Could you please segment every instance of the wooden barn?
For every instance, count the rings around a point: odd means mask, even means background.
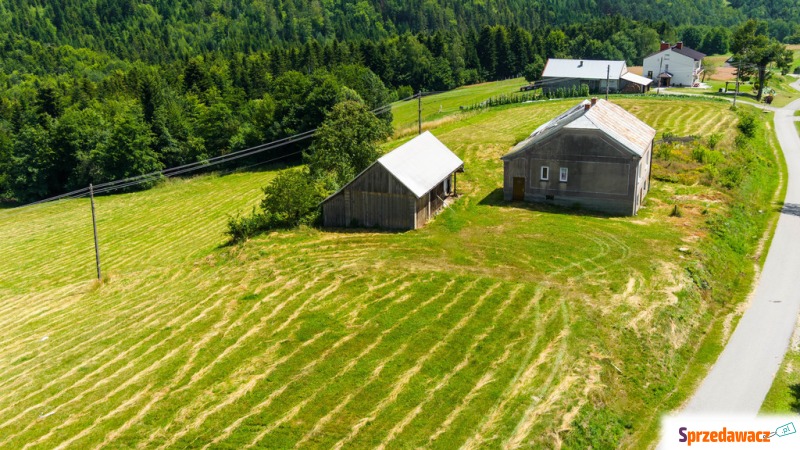
[[[447,197],[456,193],[456,173],[463,170],[464,163],[430,132],[426,132],[380,158],[344,187],[323,201],[323,223],[325,227],[376,227],[395,230],[407,230],[421,228],[443,207]]]
[[[650,187],[650,174],[655,130],[619,106],[607,101],[594,99],[584,101],[540,127],[501,158],[504,163],[504,197],[509,200],[550,203],[565,206],[578,206],[617,215],[636,215]]]

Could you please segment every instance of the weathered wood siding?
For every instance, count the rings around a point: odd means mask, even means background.
[[[546,140],[535,144],[516,158],[504,162],[504,197],[508,200],[513,199],[513,177],[525,177],[525,201],[554,203],[565,206],[578,206],[614,214],[631,215],[636,213],[648,188],[650,153],[641,158],[632,154],[598,130],[561,130]],[[566,168],[568,172],[567,182],[560,181],[560,168]],[[549,168],[548,180],[541,180],[541,166]]]
[[[375,164],[337,194],[326,201],[323,205],[323,224],[327,227],[378,227],[388,229],[413,229],[415,225],[414,218],[416,197],[380,164]]]

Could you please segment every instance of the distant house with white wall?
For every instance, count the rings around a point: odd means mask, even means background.
[[[668,43],[662,43],[660,51],[644,58],[643,67],[643,75],[654,82],[653,87],[686,86],[693,86],[700,81],[703,70],[702,61],[707,55],[685,46],[681,41],[672,46]]]
[[[610,93],[639,93],[646,92],[652,82],[651,80],[629,72],[625,61],[574,59],[561,59],[549,58],[543,72],[541,80],[534,84],[534,88],[541,87],[545,93],[554,92],[558,89],[567,89],[576,88],[583,84],[588,86],[590,93],[605,93],[607,84]]]

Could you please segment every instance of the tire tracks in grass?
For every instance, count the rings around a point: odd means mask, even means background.
[[[208,312],[219,308],[225,299],[222,295],[228,286],[224,286],[216,292],[210,295],[203,302],[193,302],[190,298],[186,298],[182,303],[176,304],[174,309],[182,312],[174,316],[166,325],[169,329],[176,324],[182,324],[179,328],[172,330],[169,335],[154,346],[148,347],[147,351],[117,370],[100,381],[87,390],[82,391],[78,396],[59,406],[50,413],[55,412],[65,406],[81,399],[101,386],[109,383],[111,379],[128,369],[132,369],[136,361],[152,353],[168,343],[171,339],[182,335],[187,327],[205,317]],[[100,374],[108,367],[123,360],[132,352],[144,346],[158,336],[151,335],[146,339],[137,341],[135,345],[91,373],[84,376],[75,384],[61,391],[58,395],[28,409],[27,411],[44,406],[70,391],[90,381],[95,374]],[[213,304],[203,309],[202,306],[217,294],[221,297]],[[194,303],[192,308],[182,308],[186,303]],[[36,423],[32,423],[21,432],[26,431]],[[141,321],[133,325],[141,329]],[[164,311],[153,316],[163,317]],[[178,348],[182,348],[190,342],[187,341]],[[158,368],[152,365],[148,369],[154,370]],[[123,386],[130,385],[129,379]],[[98,403],[96,400],[90,407]],[[201,309],[200,314],[195,313]],[[7,425],[8,421],[0,427]]]
[[[126,358],[131,352],[145,345],[149,340],[137,340],[138,344],[119,354],[113,359],[94,371],[90,373],[82,375],[81,379],[78,383],[60,390],[59,396],[64,395],[69,391],[89,381],[93,375],[107,367]],[[128,328],[132,327],[141,328],[143,324],[147,319],[154,320],[162,316],[163,312],[159,313],[154,313],[144,319],[134,320]],[[0,424],[0,429],[9,425],[15,419],[19,417],[19,415]],[[44,406],[42,402],[29,408],[21,414],[29,412],[33,409]],[[98,335],[97,340],[106,339],[110,336],[102,335]],[[4,413],[9,408],[15,405],[11,405],[0,411]],[[22,399],[23,401],[32,398],[32,394]],[[128,329],[116,329],[113,331],[125,331]],[[219,292],[212,294],[209,297],[216,295]],[[175,306],[181,306],[183,304]]]
[[[512,348],[517,345],[517,341],[512,341],[505,346],[505,350],[501,357],[493,361],[489,368],[484,374],[476,383],[462,400],[457,407],[450,412],[442,423],[429,438],[428,443],[430,445],[442,435],[448,431],[458,417],[478,395],[482,389],[492,382],[498,369],[508,360],[511,355]],[[535,347],[538,343],[543,333],[541,323],[549,321],[549,316],[543,318],[540,303],[544,295],[543,289],[539,285],[533,296],[518,317],[518,321],[528,317],[533,309],[534,315],[534,328],[536,331],[532,339],[528,345],[529,349]]]
[[[557,344],[562,340],[566,338],[569,333],[567,326],[569,321],[566,305],[562,299],[561,315],[562,319],[562,331],[539,353],[537,358],[533,360],[535,351],[538,346],[540,335],[535,335],[531,341],[522,363],[502,394],[490,411],[485,414],[477,430],[460,448],[466,450],[478,448],[484,443],[486,435],[491,431],[512,401],[520,396],[525,389],[534,379],[538,372],[538,368],[545,363]]]
[[[84,384],[89,383],[95,374],[99,375],[108,367],[112,366],[116,363],[124,360],[132,352],[145,345],[156,336],[144,340],[140,340],[138,344],[121,353],[91,373],[81,378],[78,382],[67,388],[61,390],[59,394],[30,407],[13,418],[1,424],[0,428],[4,428],[20,419],[26,414],[34,410],[53,403],[57,399]],[[124,365],[102,379],[89,388],[83,390],[75,397],[66,402],[60,404],[47,414],[54,414],[69,405],[79,401],[99,388],[110,383],[117,375],[134,368],[136,359],[129,361]],[[172,320],[184,322],[181,328],[172,331],[170,336],[157,344],[148,348],[139,358],[144,357],[156,351],[172,337],[176,336],[183,332],[186,327],[194,322],[194,320],[185,320],[183,316],[189,316],[202,306],[203,302],[198,302],[194,308],[188,309],[181,315],[177,316]],[[10,434],[0,444],[1,446],[18,435],[24,433],[37,423],[35,420],[18,433]],[[130,385],[134,379],[154,370],[152,363],[149,368],[144,370],[138,370],[136,376],[127,380],[121,387]],[[170,351],[166,355],[173,355],[190,342],[188,341]],[[83,408],[83,412],[99,402],[105,401],[105,397],[112,396],[108,395],[95,402]],[[223,288],[208,297],[208,299],[222,292]],[[69,421],[62,423],[57,429],[62,428]],[[117,387],[115,392],[121,388]],[[219,303],[224,299],[220,298]],[[41,438],[35,442],[40,442]]]
[[[287,326],[298,317],[301,307],[303,307],[312,301],[319,300],[314,298],[322,292],[326,297],[335,292],[338,286],[329,286],[321,291],[311,296],[285,321],[283,323],[278,329],[274,330],[271,337],[273,337]],[[200,405],[196,405],[197,401],[194,401],[192,405],[188,405],[177,412],[176,417],[172,422],[186,422],[189,414],[196,407]],[[189,388],[191,384],[194,384],[207,374],[210,366],[207,366],[203,369],[204,373],[200,376],[194,375],[187,385],[182,386],[180,389],[172,392],[173,396]],[[151,434],[147,441],[143,444],[139,444],[145,446],[157,438],[158,434],[166,434],[167,428],[165,427]],[[364,277],[361,276],[357,277],[353,277],[347,282],[349,283],[361,280]],[[321,277],[319,277],[313,282],[308,284],[309,286],[316,285]],[[299,297],[304,293],[302,292],[298,292],[291,297]],[[210,364],[215,364],[220,361],[221,355]],[[262,379],[266,378],[268,374],[266,375],[259,374],[257,378]],[[350,301],[356,301],[361,296],[356,296]],[[261,326],[267,322],[262,317]],[[254,328],[252,328],[245,334],[250,334]],[[278,312],[277,308],[273,312],[273,316]],[[231,348],[229,345],[223,353],[229,350]],[[241,342],[242,336],[235,342]],[[328,271],[329,273],[335,269],[332,269]],[[283,303],[288,303],[289,299]],[[276,345],[281,345],[279,341]],[[234,330],[234,327],[229,328]]]
[[[349,405],[350,401],[357,396],[378,379],[386,364],[400,356],[407,349],[409,341],[413,340],[413,338],[426,332],[430,329],[433,323],[437,322],[455,305],[464,298],[465,294],[470,291],[476,286],[480,279],[476,279],[454,296],[450,302],[443,306],[441,311],[437,315],[435,319],[431,321],[424,327],[417,330],[389,357],[382,360],[372,372],[370,376],[365,382],[361,383],[357,389],[348,393],[343,400],[338,403],[334,408],[316,422],[310,431],[308,432],[296,443],[295,448],[299,448],[309,441],[315,436],[322,432],[324,426]],[[403,322],[386,330],[384,330],[379,338],[381,341],[388,335],[398,329],[400,325],[414,316],[410,315],[401,319]],[[372,351],[371,345],[363,353],[367,353]],[[441,298],[440,294],[431,300]],[[324,392],[321,388],[320,392]]]
[[[207,375],[233,352],[241,347],[255,335],[259,333],[286,305],[296,299],[317,284],[322,279],[331,273],[333,269],[328,269],[310,281],[304,284],[303,288],[293,293],[273,309],[271,313],[263,317],[235,340],[233,344],[225,347],[223,351],[201,369],[193,374],[186,383],[179,388],[170,392],[170,396],[175,396],[190,389]],[[271,293],[255,305],[244,315],[239,317],[236,322],[229,325],[223,336],[227,336],[230,332],[243,326],[245,320],[257,312],[261,306],[267,303],[270,299],[275,298],[293,286],[292,282],[287,284],[283,288]],[[183,406],[176,414],[172,422],[165,427],[153,431],[146,441],[140,443],[138,447],[142,448],[147,446],[161,434],[166,432],[166,428],[177,422],[185,422],[190,414],[195,403],[202,402],[201,398],[196,398],[192,405]],[[271,333],[269,339],[273,338],[290,325],[291,321],[285,321],[280,327]],[[281,342],[277,341],[263,353],[269,354],[280,346]],[[173,380],[172,386],[178,387],[181,379]]]
[[[422,411],[425,406],[432,401],[437,393],[448,385],[451,379],[465,368],[474,357],[473,353],[496,329],[500,319],[522,289],[523,285],[519,285],[509,293],[508,296],[494,313],[489,327],[483,332],[476,337],[467,350],[464,357],[452,370],[442,377],[436,385],[428,390],[425,394],[425,398],[419,403],[409,412],[392,428],[384,439],[376,448],[378,450],[385,450],[386,446],[396,438]],[[521,315],[518,314],[511,322],[511,326],[516,325],[521,319]]]
[[[223,401],[218,403],[198,416],[189,426],[174,434],[170,440],[161,447],[167,447],[174,444],[182,437],[192,431],[199,429],[202,424],[212,415],[235,402],[249,392],[253,391],[259,382],[269,377],[272,371],[268,371],[250,379],[245,385],[241,386]],[[327,349],[316,359],[305,366],[296,374],[295,374],[290,382],[271,394],[266,401],[267,405],[293,382],[309,373],[315,367],[326,359],[334,351],[355,337],[356,333],[352,333],[341,338]],[[322,300],[334,292],[339,288],[339,284],[333,283],[319,293],[319,300]]]
[[[361,419],[352,427],[351,431],[347,436],[336,443],[333,447],[335,450],[339,450],[357,436],[366,424],[373,420],[387,407],[396,400],[400,393],[417,373],[418,374],[424,364],[438,352],[452,337],[456,333],[466,326],[467,323],[476,316],[477,311],[484,302],[503,283],[497,283],[492,286],[482,295],[478,299],[472,306],[467,314],[461,318],[457,324],[447,331],[444,337],[433,346],[427,353],[417,360],[415,365],[403,373],[393,386],[388,396],[381,401],[367,416]]]
[[[505,441],[503,447],[506,449],[512,449],[519,448],[527,438],[534,426],[537,418],[539,417],[550,408],[560,399],[562,394],[570,388],[577,380],[577,376],[570,374],[561,378],[561,381],[551,391],[550,389],[556,377],[561,371],[568,348],[567,339],[569,332],[565,336],[563,332],[559,337],[560,343],[560,348],[554,362],[553,367],[548,377],[542,385],[536,387],[540,394],[536,397],[544,396],[550,390],[544,402],[541,403],[535,399],[526,409],[514,429],[511,437]]]
[[[438,294],[419,304],[411,311],[404,315],[389,328],[381,332],[377,339],[375,340],[354,358],[353,358],[327,382],[320,386],[304,400],[296,405],[286,414],[260,432],[245,448],[252,448],[278,427],[295,417],[308,403],[314,399],[330,385],[353,369],[359,361],[370,353],[379,345],[388,334],[395,330],[412,317],[423,308],[437,300],[446,294],[456,281],[450,280]],[[268,399],[255,407],[246,415],[240,418],[230,426],[225,429],[223,433],[203,448],[207,449],[211,444],[217,444],[228,437],[247,419],[270,407],[273,398],[271,394]],[[377,314],[362,324],[360,328],[364,328],[371,323],[378,315],[385,314],[390,306],[403,303],[395,300]],[[285,389],[288,384],[281,387],[281,394]],[[384,362],[379,364],[379,368],[383,366]],[[359,333],[352,333],[352,337]],[[431,282],[428,280],[421,283]]]
[[[40,354],[39,362],[35,364],[16,376],[9,379],[5,371],[0,376],[6,380],[0,387],[7,388],[17,379],[22,378],[43,366],[49,362],[48,354],[62,355],[66,349],[76,349],[76,343],[81,343],[80,347],[84,347],[88,344],[92,344],[109,336],[97,333],[97,329],[106,329],[108,325],[119,321],[120,317],[124,317],[129,325],[124,328],[117,327],[117,331],[127,330],[134,324],[139,328],[144,321],[157,316],[151,312],[164,306],[152,301],[147,307],[147,303],[136,302],[137,298],[143,295],[148,295],[160,289],[160,284],[142,294],[132,294],[127,302],[117,304],[127,306],[132,303],[134,307],[141,306],[134,314],[129,310],[115,312],[105,321],[101,323],[93,323],[96,318],[93,314],[85,314],[76,326],[71,326],[74,322],[64,319],[65,326],[55,329],[48,330],[48,336],[57,336],[65,330],[77,328],[82,328],[87,324],[92,325],[83,332],[63,340],[55,347],[48,347],[47,351]],[[34,350],[19,357],[24,357],[37,351]],[[33,334],[42,334],[38,328]],[[0,410],[0,417],[4,411],[4,410]],[[96,359],[96,355],[91,358]],[[141,316],[151,314],[145,317]]]

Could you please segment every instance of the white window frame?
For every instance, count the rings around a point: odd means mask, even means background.
[[[540,180],[543,181],[548,181],[549,179],[549,166],[541,166],[540,171]]]
[[[568,168],[564,167],[560,167],[559,177],[559,181],[562,182],[567,182],[568,180]]]

